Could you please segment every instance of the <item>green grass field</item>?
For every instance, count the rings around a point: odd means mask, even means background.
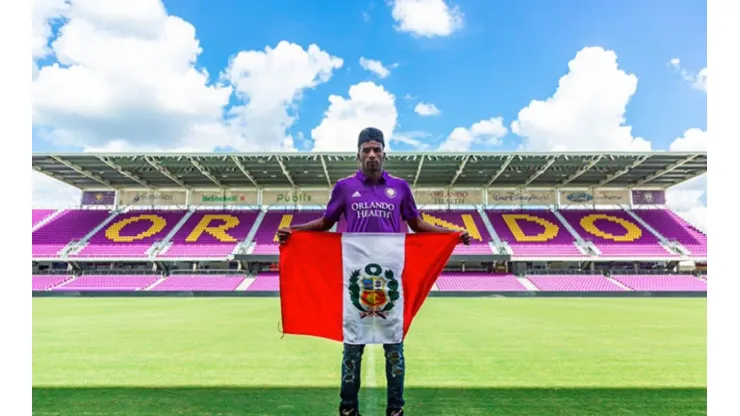
[[[429,298],[414,322],[406,343],[406,395],[408,415],[445,416],[486,415],[509,416],[590,415],[609,416],[628,415],[706,415],[706,299],[559,299]],[[34,415],[118,415],[122,416],[225,415],[336,415],[342,344],[308,337],[284,336],[279,333],[279,300],[275,298],[34,298],[33,303],[33,400]],[[385,382],[382,347],[369,347],[364,356],[361,409],[364,416],[385,414]]]

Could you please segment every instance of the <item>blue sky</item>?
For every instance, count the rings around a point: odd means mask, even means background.
[[[707,149],[706,118],[706,3],[698,1],[642,0],[558,1],[388,0],[318,1],[294,0],[248,1],[226,0],[132,0],[122,3],[75,0],[38,0],[33,3],[33,150],[50,152],[243,151],[353,151],[358,131],[370,124],[385,130],[392,150],[459,151],[633,151],[656,150],[698,151]],[[700,224],[706,216],[706,179],[705,175],[669,193],[668,204]],[[415,111],[422,106],[437,108],[436,112]]]
[[[311,130],[321,123],[331,93],[345,97],[350,86],[362,81],[373,81],[394,95],[398,117],[396,132],[426,132],[426,145],[433,150],[456,127],[468,127],[480,120],[501,116],[508,132],[500,145],[494,147],[473,143],[471,150],[512,150],[523,140],[511,132],[510,124],[531,100],[545,100],[554,93],[560,78],[568,72],[568,63],[583,47],[596,46],[616,52],[620,69],[638,77],[637,91],[628,102],[625,123],[633,127],[632,134],[652,142],[654,149],[663,149],[690,128],[706,129],[706,94],[690,86],[668,63],[671,58],[680,57],[681,66],[694,74],[706,66],[706,6],[704,2],[644,1],[555,2],[551,1],[503,2],[457,0],[447,5],[459,7],[465,26],[450,35],[427,38],[396,30],[397,23],[391,15],[391,5],[384,1],[327,2],[291,0],[275,0],[268,2],[178,0],[164,2],[167,14],[181,18],[193,25],[202,51],[195,66],[207,69],[214,84],[237,52],[275,47],[280,41],[288,41],[306,48],[312,43],[345,62],[328,81],[304,90],[295,110],[298,119],[286,131],[295,137],[298,149],[311,149]],[[359,65],[360,56],[377,60],[386,65],[397,64],[388,77],[381,79]],[[439,116],[421,117],[412,110],[419,101],[432,103],[442,111]],[[58,145],[41,139],[36,134],[33,151],[77,149],[81,146]],[[42,65],[57,60],[53,54],[39,61]],[[410,150],[414,147],[399,142],[395,149]],[[65,19],[52,24],[57,29],[65,24]]]

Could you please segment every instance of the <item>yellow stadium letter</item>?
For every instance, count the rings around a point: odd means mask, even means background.
[[[635,224],[622,218],[617,217],[604,214],[593,214],[585,216],[581,219],[580,224],[587,232],[605,239],[620,242],[632,242],[638,239],[642,236],[642,230]],[[594,223],[598,220],[604,220],[618,224],[622,226],[626,230],[626,234],[617,236],[599,229]]]
[[[186,242],[196,242],[204,232],[218,240],[225,243],[234,243],[238,240],[226,233],[226,231],[236,227],[240,223],[237,217],[226,214],[209,214],[204,216],[186,239]],[[211,226],[211,222],[216,220],[221,220],[223,223],[217,226]]]
[[[472,239],[480,241],[483,241],[481,234],[471,214],[461,214],[461,218],[464,226],[461,226],[426,213],[422,213],[422,219],[430,224],[450,230],[455,231],[467,231]]]
[[[503,214],[502,217],[517,241],[522,242],[546,242],[552,240],[558,235],[559,227],[555,224],[549,221],[539,217],[527,214]],[[545,228],[541,233],[534,235],[526,235],[517,221],[521,220],[535,223]]]
[[[155,235],[163,230],[166,226],[166,220],[158,215],[143,214],[136,216],[130,217],[119,221],[110,226],[106,231],[105,234],[108,239],[115,242],[131,242],[144,239]],[[124,228],[139,221],[147,221],[151,222],[150,227],[136,235],[132,236],[121,236],[121,233]]]
[[[278,229],[283,228],[289,227],[290,226],[292,222],[293,216],[292,214],[284,214],[281,218],[281,220],[278,226]],[[279,238],[277,232],[277,230],[273,237],[273,241],[275,242],[279,242]]]

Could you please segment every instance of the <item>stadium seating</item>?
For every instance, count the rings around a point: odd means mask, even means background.
[[[514,257],[535,257],[578,258],[587,256],[575,244],[574,238],[567,229],[553,213],[547,210],[515,211],[491,210],[486,212],[494,230],[502,241],[507,242],[512,251]]]
[[[547,210],[489,210],[482,214],[474,210],[436,210],[422,209],[422,218],[441,227],[454,230],[467,230],[471,236],[471,246],[458,245],[453,254],[491,254],[491,236],[481,215],[486,215],[497,234],[513,251],[513,258],[531,258],[574,259],[588,257],[575,245],[575,239],[553,213]],[[259,214],[256,210],[204,210],[193,213],[156,257],[164,259],[211,258],[226,258],[249,234]],[[559,211],[582,239],[589,240],[599,249],[602,257],[617,258],[669,258],[678,256],[662,246],[657,238],[624,210],[571,210]],[[72,258],[144,258],[155,242],[164,240],[187,212],[183,210],[136,210],[120,214],[112,221],[96,233],[78,253],[68,254]],[[110,212],[103,210],[66,210],[52,218],[33,232],[33,259],[58,257],[61,250],[71,242],[81,240],[109,216]],[[678,242],[693,255],[706,256],[707,236],[668,209],[642,209],[633,212],[669,240]],[[322,210],[274,210],[266,213],[252,240],[251,254],[275,255],[279,253],[276,233],[279,227],[314,220],[322,215]],[[33,210],[34,224],[53,214],[55,210]],[[335,232],[346,231],[346,223],[343,217],[338,223]],[[224,221],[233,221],[233,216],[239,224],[229,224]]]
[[[684,292],[707,291],[707,282],[693,276],[669,275],[613,275],[612,278],[635,291],[669,291]]]
[[[156,241],[163,240],[167,235],[177,224],[180,219],[185,215],[186,211],[160,210],[136,210],[121,214],[91,237],[88,243],[79,253],[70,255],[70,257],[88,258],[101,257],[134,258],[147,257],[147,252]]]
[[[65,282],[71,279],[74,276],[68,275],[32,275],[32,291],[43,291],[48,290]]]
[[[319,218],[323,213],[323,211],[317,210],[276,210],[266,213],[253,239],[255,246],[251,254],[270,254],[268,255],[278,254],[279,250],[277,237],[276,233],[279,228],[310,221]]]
[[[54,288],[53,291],[132,291],[144,289],[156,282],[161,277],[158,275],[83,275],[60,286]]]
[[[79,240],[83,238],[110,215],[109,212],[102,210],[66,210],[44,225],[32,233],[32,258],[41,258],[45,257],[50,258],[57,257],[60,250],[62,249],[73,240]]]
[[[527,290],[518,280],[515,276],[511,275],[490,274],[486,273],[445,272],[437,279],[436,284],[440,291],[497,291],[501,292],[512,291],[525,291]]]
[[[673,212],[673,211],[666,209],[645,209],[633,211],[648,224],[655,229],[668,240],[673,240],[677,241],[693,255],[702,256],[707,256],[707,239],[706,235],[688,223]]]
[[[233,291],[245,280],[245,276],[237,275],[171,275],[150,289],[150,291]]]
[[[279,291],[279,277],[278,273],[274,272],[264,272],[257,275],[254,280],[247,289],[247,291]]]
[[[490,234],[478,212],[474,210],[453,210],[422,210],[421,215],[422,219],[432,224],[446,229],[458,231],[468,231],[471,238],[470,246],[458,245],[453,252],[454,255],[465,254],[492,254],[490,243],[492,239]]]
[[[175,234],[171,240],[172,245],[163,252],[158,254],[157,257],[168,258],[223,258],[232,253],[236,245],[244,241],[252,227],[259,213],[258,211],[240,211],[196,211]]]
[[[527,279],[541,291],[570,292],[610,291],[625,291],[625,289],[614,283],[602,275],[528,275]]]
[[[666,258],[678,256],[660,245],[658,238],[640,224],[626,212],[621,210],[560,210],[561,214],[584,240],[591,240],[601,253],[602,257],[625,258],[637,258],[654,257]]]
[[[37,226],[35,225],[39,223],[57,211],[58,210],[52,209],[33,209],[32,212],[32,227]]]

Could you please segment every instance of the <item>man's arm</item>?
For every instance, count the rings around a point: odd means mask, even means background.
[[[429,223],[423,220],[416,205],[414,197],[410,187],[406,183],[405,190],[405,195],[401,205],[402,215],[410,229],[416,233],[432,232],[445,233],[454,232],[445,228],[439,227]],[[460,238],[463,243],[467,245],[471,241],[467,231],[463,231]]]
[[[342,215],[344,208],[344,201],[339,182],[333,188],[331,196],[326,209],[322,217],[302,224],[294,225],[284,228],[278,229],[277,234],[281,243],[286,241],[292,231],[326,231],[330,230]]]
[[[438,232],[442,233],[451,232],[451,231],[445,228],[439,227],[429,223],[420,218],[422,216],[418,216],[407,220],[408,227],[416,233],[431,232]]]

